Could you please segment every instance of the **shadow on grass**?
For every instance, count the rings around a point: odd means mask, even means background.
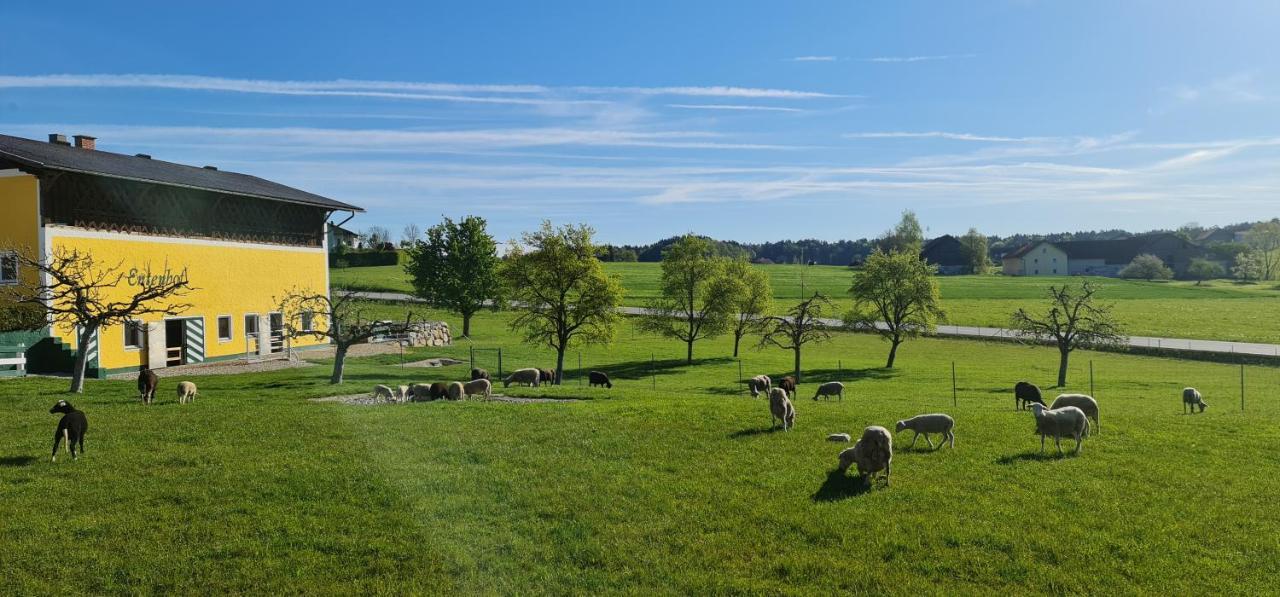
[[[784,431],[780,426],[769,427],[749,429],[740,430],[732,433],[728,436],[731,439],[737,439],[769,434]]]
[[[871,490],[871,484],[864,480],[858,475],[849,475],[837,469],[830,470],[822,486],[810,498],[816,502],[832,502],[859,496]]]
[[[606,367],[600,367],[596,368],[606,373],[612,378],[627,380],[638,380],[647,379],[653,376],[674,374],[678,369],[686,367],[715,366],[724,366],[734,362],[732,358],[724,357],[696,359],[691,364],[682,359],[667,359],[652,361],[647,360],[633,361],[613,364]]]
[[[861,369],[804,369],[800,386],[810,385],[814,386],[831,381],[838,381],[850,383],[868,379],[890,379],[898,376],[898,371],[881,368],[865,368]],[[745,379],[728,386],[718,386],[703,388],[703,392],[728,396],[737,395],[750,397]],[[779,373],[767,373],[775,384],[784,377],[794,375],[793,370]],[[747,377],[752,375],[748,372],[743,372]],[[850,390],[846,386],[846,393]],[[726,360],[732,362],[732,358]]]
[[[30,466],[36,462],[37,458],[32,456],[10,456],[6,457],[0,457],[0,467],[19,467]]]
[[[1031,451],[1018,454],[1002,456],[994,461],[998,464],[1008,465],[1026,461],[1034,462],[1043,461],[1053,461],[1062,459],[1075,457],[1073,450],[1065,450],[1063,455],[1059,456],[1055,450],[1051,449],[1047,449],[1042,455],[1039,451]]]

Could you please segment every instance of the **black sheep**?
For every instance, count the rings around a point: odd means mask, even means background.
[[[608,388],[612,388],[612,384],[607,374],[599,371],[589,371],[589,385],[593,387],[596,386],[602,386]]]
[[[785,376],[778,382],[777,386],[787,392],[788,396],[794,396],[796,392],[796,379],[792,376]]]
[[[148,369],[143,369],[139,374],[137,381],[137,386],[142,400],[144,404],[151,404],[154,399],[156,390],[158,386],[158,378],[154,372]]]
[[[551,369],[539,369],[539,384],[553,384],[555,380],[555,371]]]
[[[1015,386],[1015,406],[1017,410],[1023,410],[1032,403],[1038,403],[1048,408],[1048,406],[1044,401],[1040,389],[1035,385],[1025,381],[1018,381]]]
[[[67,444],[67,450],[73,455],[73,460],[78,458],[78,454],[84,452],[84,437],[88,428],[87,418],[83,412],[75,409],[70,403],[64,400],[59,400],[50,410],[50,414],[64,413],[58,424],[54,437],[51,459],[56,462],[56,458],[59,442],[64,440]],[[80,448],[77,452],[77,443]]]
[[[443,399],[448,397],[448,384],[441,382],[435,382],[430,385],[429,393],[431,400]]]
[[[490,380],[490,375],[486,369],[480,368],[471,368],[471,381],[482,379]]]

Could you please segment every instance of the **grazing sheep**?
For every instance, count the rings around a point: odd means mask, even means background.
[[[539,385],[541,375],[539,370],[535,368],[523,368],[515,371],[503,380],[504,387],[509,387],[512,383],[521,384],[527,384],[536,387]]]
[[[793,396],[796,391],[796,379],[792,376],[785,376],[778,382],[777,386],[786,391],[788,396]]]
[[[393,390],[389,387],[384,385],[374,385],[372,394],[374,399],[384,399],[388,402],[395,402],[396,400]]]
[[[429,388],[429,395],[432,400],[448,398],[448,384],[441,382],[433,382]]]
[[[783,426],[784,431],[794,427],[795,411],[794,407],[789,399],[786,391],[780,388],[772,388],[769,392],[769,397],[771,417],[771,427],[777,427],[775,421],[781,421]]]
[[[551,369],[541,368],[543,369],[538,369],[539,373],[539,384],[554,384],[555,380],[555,372]]]
[[[896,423],[896,434],[908,429],[916,432],[908,448],[912,448],[920,435],[924,435],[930,448],[934,447],[928,434],[942,434],[943,438],[938,448],[950,442],[950,446],[954,448],[953,418],[945,414],[930,414],[918,415],[909,419],[901,420]]]
[[[1024,410],[1029,404],[1034,403],[1045,404],[1042,395],[1041,390],[1035,385],[1025,381],[1020,381],[1015,384],[1015,402],[1016,410]]]
[[[827,441],[838,442],[847,442],[851,441],[851,436],[847,433],[835,433],[827,436]]]
[[[403,402],[408,401],[411,396],[410,390],[410,386],[406,385],[400,385],[397,389],[398,391],[397,395],[398,401]]]
[[[148,369],[140,371],[137,381],[137,386],[144,404],[151,404],[154,399],[156,390],[158,387],[158,378],[154,372]]]
[[[1196,406],[1198,406],[1202,414],[1207,407],[1207,403],[1203,399],[1199,391],[1194,388],[1187,387],[1183,390],[1182,397],[1184,408],[1184,415],[1190,406],[1190,411],[1193,415],[1196,411]]]
[[[843,451],[839,455],[839,470],[843,475],[851,466],[856,464],[859,475],[868,483],[873,481],[876,473],[883,470],[886,487],[890,482],[892,451],[892,436],[886,428],[878,426],[870,426],[865,428],[861,437],[854,446]]]
[[[1062,452],[1060,444],[1060,437],[1067,436],[1075,438],[1076,442],[1075,454],[1080,452],[1083,438],[1088,436],[1089,428],[1088,420],[1083,410],[1075,406],[1066,406],[1054,409],[1046,409],[1042,404],[1034,403],[1030,406],[1036,418],[1036,431],[1041,437],[1042,446],[1040,454],[1044,454],[1045,436],[1053,435],[1060,456]]]
[[[612,389],[612,384],[609,377],[606,373],[598,371],[589,371],[589,386],[593,387],[600,386]]]
[[[195,383],[188,381],[182,381],[177,384],[177,396],[180,404],[184,404],[188,402],[193,402],[199,393]]]
[[[484,379],[477,379],[463,385],[463,390],[467,396],[481,395],[486,399],[490,398],[492,387],[490,380]]]
[[[1095,399],[1089,396],[1080,394],[1065,394],[1057,396],[1049,409],[1058,409],[1067,406],[1075,406],[1084,412],[1088,417],[1092,419],[1099,433],[1101,428],[1099,420],[1099,408]]]
[[[454,381],[447,386],[447,395],[448,399],[453,401],[460,400],[466,397],[465,387],[463,383]]]
[[[482,368],[471,368],[471,381],[482,379],[488,380],[490,379],[490,375],[488,371]]]
[[[771,387],[772,383],[771,379],[766,375],[758,375],[747,380],[747,383],[752,397],[757,398],[761,392],[767,393]]]
[[[837,396],[841,401],[843,398],[844,385],[840,382],[834,381],[822,384],[819,386],[813,400],[817,401],[820,396]]]
[[[411,384],[409,387],[409,394],[412,402],[423,402],[435,399],[432,395],[432,386],[429,384]]]
[[[78,455],[84,453],[84,437],[88,428],[87,418],[83,412],[76,409],[68,402],[60,399],[50,410],[50,414],[63,413],[55,432],[51,457],[55,463],[59,441],[65,442],[67,451],[71,453],[73,460],[78,459]],[[77,452],[77,443],[79,448]]]

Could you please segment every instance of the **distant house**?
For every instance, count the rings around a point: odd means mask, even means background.
[[[921,251],[920,257],[928,263],[937,266],[939,274],[948,275],[956,275],[966,273],[969,265],[963,244],[956,237],[949,235],[944,235],[928,242]]]
[[[1141,236],[1116,240],[1050,242],[1042,241],[1027,244],[1003,257],[1004,275],[1024,276],[1084,275],[1118,277],[1121,270],[1140,254],[1151,254],[1158,257],[1180,277],[1185,276],[1192,260],[1204,256],[1205,252],[1201,247],[1176,235],[1167,233]]]
[[[328,227],[328,248],[329,252],[337,252],[340,247],[348,249],[352,249],[359,248],[359,234],[331,223]]]
[[[1244,234],[1248,231],[1249,227],[1246,225],[1238,225],[1219,228],[1214,228],[1203,232],[1196,240],[1198,244],[1206,246],[1212,244],[1242,242]]]

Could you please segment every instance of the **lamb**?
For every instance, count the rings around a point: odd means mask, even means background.
[[[1192,414],[1196,413],[1195,409],[1198,405],[1201,413],[1207,408],[1207,404],[1203,399],[1201,394],[1194,388],[1188,387],[1183,390],[1182,399],[1184,407],[1184,415],[1189,407]]]
[[[771,379],[766,375],[758,375],[747,380],[748,387],[753,398],[757,398],[761,392],[767,393],[771,387],[772,383]]]
[[[484,379],[477,379],[463,385],[463,389],[466,395],[470,396],[477,395],[481,395],[486,399],[490,398],[492,387],[490,380]]]
[[[843,475],[849,467],[856,464],[859,475],[869,484],[874,478],[876,473],[883,470],[886,487],[890,482],[890,478],[892,454],[892,436],[886,428],[879,426],[870,426],[865,428],[861,438],[856,442],[854,446],[843,451],[839,455],[839,470]]]
[[[1097,402],[1090,396],[1079,394],[1064,394],[1058,396],[1049,408],[1052,409],[1058,409],[1067,406],[1075,406],[1084,412],[1088,417],[1092,419],[1099,433],[1101,428],[1098,418],[1099,414],[1099,410]]]
[[[555,372],[550,369],[543,368],[538,370],[539,372],[539,380],[540,384],[554,384],[555,378]]]
[[[794,407],[789,399],[786,391],[780,388],[772,388],[769,392],[769,397],[771,417],[771,426],[775,428],[777,424],[773,421],[782,421],[784,431],[788,430],[794,426],[795,415],[795,411]]]
[[[609,377],[606,373],[598,371],[589,371],[589,386],[593,387],[600,386],[612,389],[612,384]]]
[[[490,379],[490,375],[488,371],[482,368],[471,368],[471,381],[482,379],[488,380]]]
[[[1060,441],[1061,436],[1070,436],[1076,440],[1076,455],[1080,452],[1083,438],[1088,436],[1089,424],[1085,412],[1076,406],[1068,406],[1052,409],[1046,409],[1042,404],[1034,403],[1030,406],[1036,418],[1036,431],[1041,437],[1042,446],[1040,454],[1044,454],[1045,436],[1053,435],[1060,456],[1062,452]]]
[[[50,414],[64,413],[59,421],[54,435],[51,459],[55,462],[60,440],[65,442],[67,451],[71,453],[73,460],[78,459],[78,455],[84,453],[84,437],[88,428],[87,418],[83,412],[76,409],[68,402],[60,399],[50,410]],[[78,443],[79,450],[75,449]]]
[[[1023,410],[1033,403],[1045,404],[1042,395],[1041,390],[1035,385],[1025,381],[1020,381],[1015,384],[1015,402],[1016,410]]]
[[[784,376],[778,383],[778,387],[786,391],[788,396],[793,396],[796,391],[796,379],[792,376]]]
[[[182,381],[177,384],[177,396],[180,404],[184,404],[188,402],[194,402],[194,400],[198,394],[198,390],[195,383],[188,381]]]
[[[843,398],[844,385],[840,382],[834,381],[822,384],[819,386],[813,400],[817,401],[820,396],[837,396],[841,401]]]
[[[449,384],[447,388],[447,395],[448,399],[453,401],[460,400],[466,397],[465,387],[463,383],[455,381]]]
[[[515,371],[503,380],[504,387],[509,387],[512,383],[521,384],[528,384],[534,387],[538,386],[540,381],[541,375],[539,370],[535,368],[523,368]]]
[[[899,433],[904,430],[911,430],[915,432],[913,439],[908,448],[912,448],[920,435],[924,435],[930,448],[934,447],[928,434],[942,434],[943,438],[938,448],[950,442],[950,447],[954,448],[953,418],[945,414],[938,413],[919,415],[905,420],[901,420],[896,423],[895,433]]]
[[[374,399],[384,399],[388,402],[395,402],[396,399],[392,389],[385,385],[374,385],[372,394]]]
[[[158,386],[158,378],[154,372],[148,369],[143,369],[139,374],[137,382],[137,386],[144,404],[151,404],[154,399],[156,390]]]

